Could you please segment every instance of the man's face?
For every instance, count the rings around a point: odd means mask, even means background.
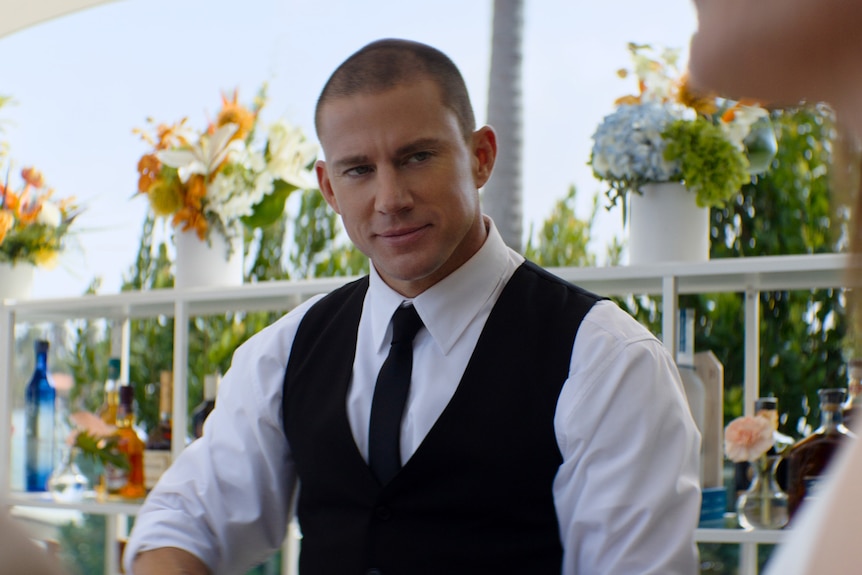
[[[496,152],[496,140],[493,132],[488,126],[476,132],[465,142],[454,112],[442,104],[437,86],[431,80],[421,80],[378,93],[338,98],[324,104],[320,110],[319,137],[327,160],[318,162],[316,169],[321,191],[329,205],[340,215],[351,240],[366,255],[389,286],[407,297],[415,296],[445,277],[464,263],[481,247],[487,234],[481,215],[478,190],[490,176]]]

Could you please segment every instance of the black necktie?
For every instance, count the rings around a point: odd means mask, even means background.
[[[382,485],[388,483],[401,467],[400,454],[400,427],[410,383],[413,359],[413,339],[423,324],[414,307],[410,305],[396,309],[392,319],[393,335],[389,353],[378,375],[373,396],[371,411],[369,433],[369,466]]]

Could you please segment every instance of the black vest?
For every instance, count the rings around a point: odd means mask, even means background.
[[[300,562],[301,575],[356,575],[378,571],[384,575],[560,574],[562,551],[551,486],[561,460],[552,423],[558,396],[568,375],[573,341],[581,321],[598,297],[559,279],[527,261],[517,269],[492,310],[456,392],[418,449],[389,484],[380,486],[356,446],[346,415],[346,397],[351,377],[357,331],[368,282],[367,277],[335,290],[309,309],[298,329],[286,368],[283,401],[284,427],[301,483],[297,511],[303,535]]]

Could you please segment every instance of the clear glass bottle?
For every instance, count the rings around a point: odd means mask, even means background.
[[[204,392],[203,401],[194,408],[192,415],[192,421],[195,439],[203,436],[203,426],[206,419],[215,406],[215,399],[217,395],[221,378],[221,374],[216,373],[204,376]]]
[[[30,491],[46,491],[47,483],[53,469],[54,459],[55,421],[55,390],[50,380],[47,364],[49,344],[46,340],[37,340],[34,345],[35,349],[35,369],[25,391],[26,458],[25,465],[25,490]]]
[[[862,359],[852,359],[848,362],[847,369],[848,381],[847,398],[843,405],[843,413],[844,423],[847,428],[852,430],[857,420],[862,419],[859,415],[862,410]]]
[[[791,520],[805,500],[809,500],[816,496],[818,484],[828,470],[828,466],[840,446],[847,440],[855,439],[855,435],[843,425],[842,405],[846,397],[846,390],[842,388],[819,389],[821,417],[820,426],[809,436],[797,442],[789,451],[786,456],[788,463],[788,507]]]
[[[133,406],[134,402],[134,389],[132,385],[124,385],[120,387],[117,421],[118,450],[127,457],[129,464],[124,485],[116,491],[116,494],[128,499],[136,499],[145,497],[146,491],[144,484],[144,474],[143,463],[144,443],[138,435],[134,428],[135,418]]]

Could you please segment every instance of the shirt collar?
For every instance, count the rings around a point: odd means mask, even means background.
[[[470,323],[488,301],[494,296],[500,283],[507,280],[511,272],[509,264],[511,256],[508,249],[490,218],[484,217],[489,234],[482,247],[466,263],[442,280],[411,300],[390,288],[382,279],[372,264],[370,274],[369,299],[372,335],[376,349],[381,350],[389,343],[386,336],[389,323],[396,308],[405,302],[412,302],[429,333],[443,354],[447,354]]]

